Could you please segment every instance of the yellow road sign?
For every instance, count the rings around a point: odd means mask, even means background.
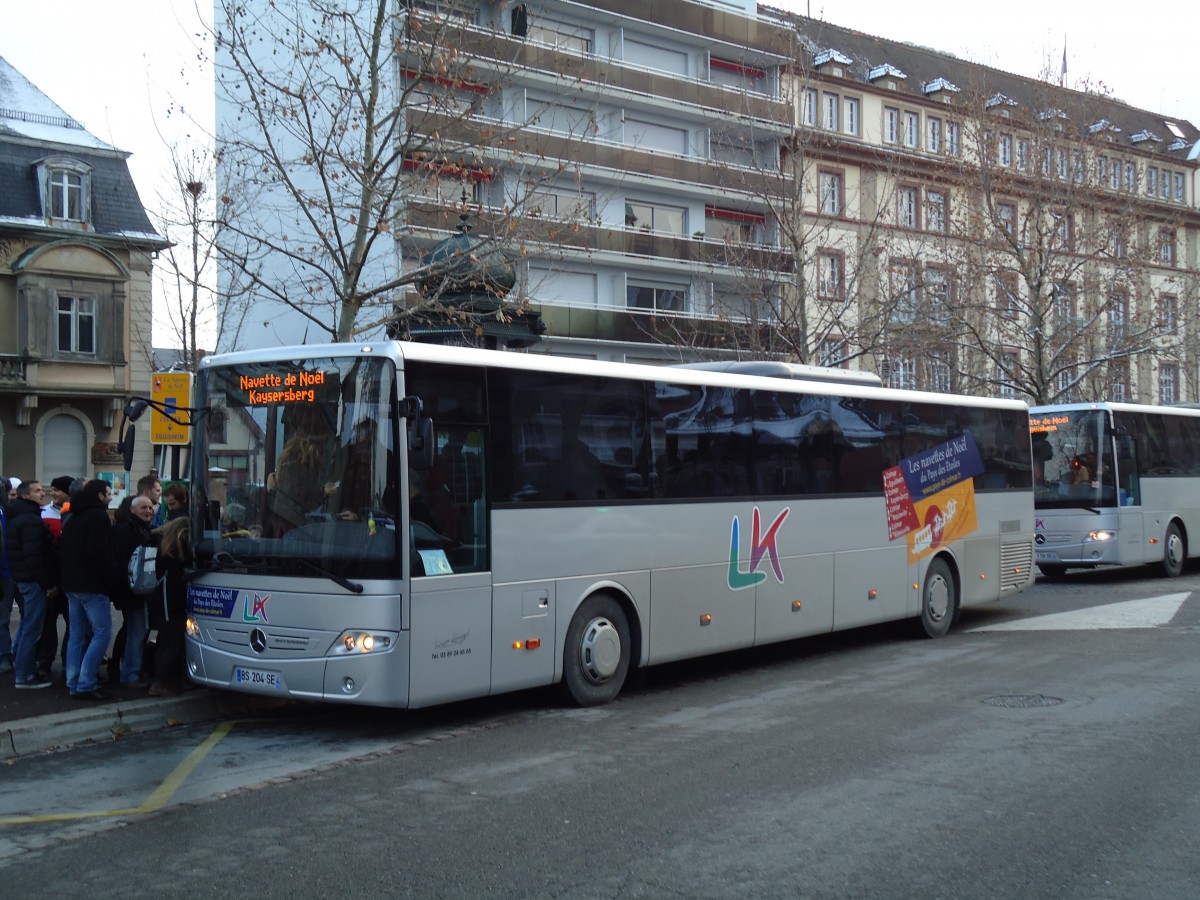
[[[183,445],[188,443],[190,433],[188,413],[183,412],[181,408],[190,406],[191,380],[190,372],[153,373],[151,399],[166,409],[180,424],[173,422],[164,414],[152,408],[151,427],[151,443],[156,444]]]

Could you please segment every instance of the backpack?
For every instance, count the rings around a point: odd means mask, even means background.
[[[155,574],[157,553],[157,548],[153,546],[137,546],[131,554],[127,567],[128,581],[129,587],[133,594],[140,596],[145,596],[153,594],[159,586],[160,580]]]

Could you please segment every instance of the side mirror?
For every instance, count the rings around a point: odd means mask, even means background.
[[[432,418],[420,416],[410,421],[408,432],[409,460],[410,468],[420,471],[426,471],[432,468],[434,447]]]
[[[124,429],[119,443],[119,447],[122,457],[124,470],[128,473],[132,468],[135,445],[135,427],[133,423],[129,422]]]

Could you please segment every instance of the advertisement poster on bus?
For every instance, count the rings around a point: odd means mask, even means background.
[[[906,535],[910,563],[930,554],[945,544],[961,538],[978,529],[973,476],[983,473],[982,460],[972,434],[966,433],[960,437],[901,460],[899,464],[884,471],[883,476],[890,541]]]

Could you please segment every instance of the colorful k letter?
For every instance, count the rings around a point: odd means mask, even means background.
[[[754,586],[766,578],[766,573],[758,571],[764,552],[769,554],[773,570],[779,583],[784,583],[784,577],[778,555],[776,541],[777,533],[790,512],[790,508],[785,508],[776,518],[765,535],[760,536],[760,512],[757,506],[753,509],[753,530],[749,566],[746,572],[740,571],[740,522],[737,516],[733,517],[731,532],[728,584],[731,590],[739,590]]]

